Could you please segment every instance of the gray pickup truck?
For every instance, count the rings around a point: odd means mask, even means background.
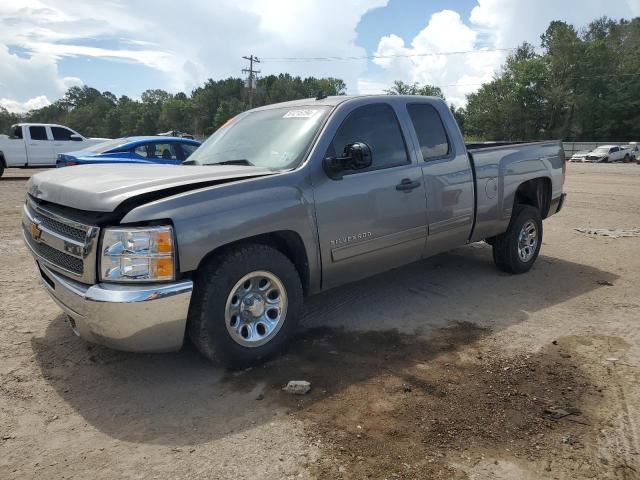
[[[281,103],[250,110],[230,120],[203,144],[184,165],[87,165],[44,172],[31,177],[23,213],[23,236],[36,261],[44,288],[65,312],[75,333],[86,340],[129,351],[168,351],[180,349],[187,334],[202,353],[231,367],[245,367],[275,355],[294,334],[305,296],[345,284],[473,242],[484,240],[493,246],[493,258],[498,268],[511,273],[524,273],[534,264],[542,243],[542,220],[562,209],[565,160],[560,141],[467,146],[447,105],[437,98],[412,96],[342,96]]]

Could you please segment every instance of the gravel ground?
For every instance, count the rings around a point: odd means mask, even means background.
[[[640,296],[640,237],[613,238],[577,233],[576,228],[640,228],[640,165],[569,165],[566,189],[570,196],[563,212],[546,220],[542,252],[531,273],[511,277],[493,268],[490,246],[478,243],[312,298],[307,305],[303,332],[287,354],[261,368],[230,374],[202,359],[189,344],[176,354],[140,355],[117,352],[83,342],[72,334],[58,308],[39,287],[33,262],[22,243],[18,227],[26,180],[35,170],[8,170],[0,181],[0,253],[4,260],[0,275],[0,479],[8,478],[150,478],[440,478],[445,479],[640,478],[639,441]],[[279,389],[292,378],[312,381],[312,391],[304,397],[289,396]]]

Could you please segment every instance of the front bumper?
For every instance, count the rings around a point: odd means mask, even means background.
[[[174,351],[181,348],[184,338],[186,322],[193,285],[192,281],[182,281],[165,284],[127,285],[107,284],[86,285],[70,279],[49,269],[37,261],[43,285],[52,298],[69,317],[75,333],[85,340],[119,350],[141,352],[155,352]]]

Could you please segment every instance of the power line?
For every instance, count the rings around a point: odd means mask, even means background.
[[[577,80],[581,79],[604,78],[617,77],[636,76],[640,76],[640,72],[633,73],[604,74],[598,75],[589,75],[585,76],[569,77],[563,80]],[[430,83],[428,84],[439,88],[453,87],[470,86],[480,86],[489,83],[494,80],[490,80],[490,81],[478,83],[467,83],[445,84],[441,84],[439,85]],[[376,93],[380,91],[376,90],[369,89],[371,90],[359,90],[359,92],[364,93],[370,92],[371,93]]]
[[[260,71],[253,68],[254,63],[260,63],[261,61],[255,56],[252,53],[249,57],[243,56],[242,58],[249,61],[249,68],[242,69],[242,73],[248,73],[248,77],[246,81],[246,86],[249,90],[249,108],[252,109],[252,102],[253,92],[256,87],[256,74],[260,73]]]
[[[476,50],[437,52],[432,52],[401,54],[373,55],[355,56],[336,56],[314,57],[263,57],[261,61],[268,62],[302,62],[325,61],[348,61],[369,59],[372,60],[378,59],[401,58],[423,57],[432,56],[445,56],[482,53],[500,52],[517,50],[520,47],[500,48],[481,48],[482,49]],[[538,49],[543,47],[537,46],[533,47]]]

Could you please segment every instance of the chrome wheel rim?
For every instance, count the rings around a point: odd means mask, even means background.
[[[225,325],[232,339],[237,343],[246,347],[257,347],[265,344],[277,334],[285,320],[288,302],[286,291],[283,284],[277,276],[267,271],[254,271],[242,277],[231,290],[226,302],[225,311]]]
[[[536,251],[538,243],[538,234],[536,224],[532,220],[528,220],[523,226],[518,237],[518,252],[520,260],[525,263],[531,260]]]

